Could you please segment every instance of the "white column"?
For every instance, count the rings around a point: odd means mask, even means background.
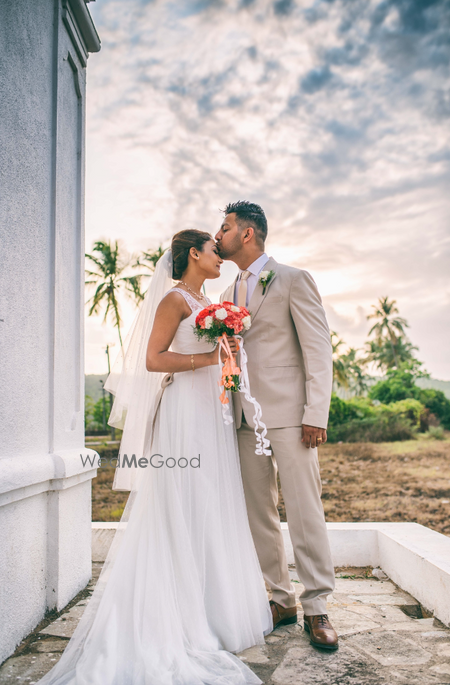
[[[84,0],[18,0],[0,4],[0,52],[2,97],[0,103],[0,317],[1,362],[0,367],[0,616],[0,662],[8,656],[20,641],[42,619],[47,609],[61,609],[86,585],[91,576],[91,480],[96,474],[95,464],[82,465],[88,455],[93,463],[95,452],[84,447],[84,207],[85,76],[88,53],[101,47]]]

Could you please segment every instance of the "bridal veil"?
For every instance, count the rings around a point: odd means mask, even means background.
[[[104,387],[115,396],[111,413],[108,422],[112,426],[123,429],[120,454],[131,457],[135,453],[137,461],[143,454],[144,447],[152,429],[153,419],[164,373],[149,373],[146,369],[146,350],[158,305],[173,284],[172,275],[172,253],[169,248],[157,263],[156,268],[142,303],[124,343],[124,347],[113,365]],[[114,565],[139,487],[141,469],[137,465],[124,468],[116,468],[112,489],[130,491],[129,496],[97,583],[80,621],[59,662],[39,681],[39,685],[61,684],[69,682],[74,670],[93,622],[109,576]]]

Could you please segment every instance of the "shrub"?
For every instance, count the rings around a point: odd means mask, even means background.
[[[348,400],[341,400],[334,392],[331,397],[329,420],[329,426],[340,425],[354,419],[361,419],[373,415],[376,411],[375,407],[370,399],[364,397],[352,398]]]
[[[329,442],[386,442],[413,439],[416,431],[410,420],[400,414],[385,412],[381,412],[377,415],[371,416],[361,419],[354,419],[339,426],[331,426],[328,431],[328,438]]]
[[[357,414],[355,408],[347,401],[342,400],[333,392],[331,399],[329,417],[329,425],[331,426],[344,424],[353,418],[357,418]]]
[[[416,396],[430,412],[436,415],[439,419],[443,427],[450,430],[450,401],[442,391],[429,388],[424,389],[416,387],[417,392]]]
[[[93,411],[93,415],[94,421],[100,428],[105,428],[103,421],[104,421],[103,416],[103,398],[100,398],[94,405]],[[109,403],[105,398],[105,414],[106,422],[109,417],[110,410]],[[109,430],[108,426],[106,426],[106,430]]]
[[[356,397],[348,400],[347,403],[351,409],[352,416],[360,419],[375,415],[377,411],[377,408],[374,404],[369,398],[365,397]]]
[[[86,394],[85,399],[85,432],[94,431],[99,431],[102,427],[102,422],[99,422],[97,416],[97,408],[98,402],[94,404],[92,397]]]
[[[430,437],[431,439],[444,440],[445,438],[444,430],[441,425],[437,427],[433,426],[429,428],[429,429],[427,437]]]
[[[89,395],[85,395],[85,434],[91,434],[104,433],[105,429],[103,422],[103,400],[101,397],[95,404],[93,400]],[[107,400],[106,405],[106,420],[109,416],[109,404]],[[109,427],[107,425],[106,430],[109,431]]]
[[[415,391],[420,389],[414,383],[414,377],[412,373],[406,370],[396,369],[388,372],[388,378],[375,384],[369,391],[369,398],[373,400],[377,400],[384,404],[388,404],[406,399],[415,397]]]
[[[384,442],[413,439],[419,429],[425,430],[428,426],[425,421],[429,413],[420,402],[412,397],[388,404],[375,403],[367,398],[355,398],[345,401],[334,395],[332,398],[328,434],[329,442]]]
[[[421,418],[425,412],[425,408],[423,404],[417,400],[412,398],[402,400],[386,405],[381,405],[377,408],[380,413],[398,415],[402,416],[411,421],[412,426],[420,429],[421,423]]]
[[[418,387],[415,383],[415,377],[413,371],[404,368],[389,371],[387,379],[379,382],[372,387],[369,392],[369,398],[390,405],[403,400],[414,399],[422,403],[426,409],[437,417],[444,428],[450,429],[450,401],[442,391],[429,388],[425,389]],[[428,427],[427,415],[422,411],[422,430],[426,430]]]

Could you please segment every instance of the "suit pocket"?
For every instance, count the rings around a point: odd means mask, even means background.
[[[294,375],[299,368],[299,364],[283,363],[278,362],[276,363],[270,364],[266,364],[262,367],[264,368],[277,369],[282,369],[291,370]]]
[[[279,365],[277,366],[265,367],[261,370],[260,379],[261,393],[269,392],[271,406],[277,407],[277,410],[288,413],[294,408],[297,413],[299,408],[304,403],[303,376],[299,366],[289,365]]]
[[[278,303],[282,302],[284,298],[283,297],[282,295],[272,295],[272,297],[269,293],[266,298],[265,297],[264,302],[268,304],[273,303]]]

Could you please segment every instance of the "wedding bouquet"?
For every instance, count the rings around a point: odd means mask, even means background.
[[[256,448],[255,453],[259,455],[271,455],[270,443],[266,437],[267,429],[262,420],[262,412],[261,407],[255,398],[251,395],[247,364],[247,356],[244,348],[243,339],[240,333],[249,329],[251,325],[251,315],[245,307],[235,305],[231,302],[226,301],[221,304],[213,304],[200,311],[196,318],[193,328],[196,335],[200,340],[204,338],[212,343],[218,343],[227,353],[227,357],[223,365],[219,384],[223,389],[220,399],[224,421],[227,425],[233,422],[233,418],[229,410],[229,400],[227,396],[227,390],[234,392],[242,392],[247,402],[253,405],[254,411],[253,421],[256,440]],[[227,336],[235,336],[239,347],[241,369],[238,367],[229,345]]]
[[[226,395],[226,389],[237,393],[240,389],[240,378],[241,372],[230,349],[227,336],[234,336],[251,327],[251,317],[249,312],[245,307],[237,306],[230,302],[224,302],[220,304],[213,304],[200,311],[196,318],[194,329],[196,335],[199,339],[205,338],[212,343],[217,343],[227,351],[227,357],[223,365],[221,379],[218,384],[224,387],[220,399],[223,405],[229,401]]]

